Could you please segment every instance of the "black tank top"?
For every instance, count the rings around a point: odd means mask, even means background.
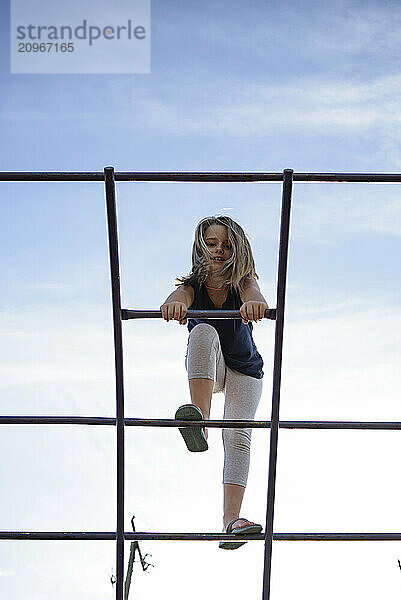
[[[189,318],[187,327],[189,332],[198,324],[203,322],[208,323],[214,327],[218,333],[222,351],[226,364],[230,368],[239,372],[253,377],[260,380],[264,374],[262,369],[263,365],[263,360],[257,349],[252,336],[253,327],[251,322],[245,325],[241,319],[197,319]],[[192,285],[194,292],[194,300],[188,310],[224,310],[231,309],[238,310],[243,303],[237,291],[231,288],[226,299],[221,308],[216,307],[210,298],[204,285],[194,281]]]

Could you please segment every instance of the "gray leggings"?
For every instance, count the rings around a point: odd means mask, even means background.
[[[241,373],[227,367],[221,349],[219,337],[215,328],[207,323],[198,323],[189,334],[185,364],[189,379],[196,378],[206,378],[215,382],[212,393],[224,392],[225,396],[224,414],[223,418],[229,420],[241,419],[248,420],[253,420],[259,403],[262,391],[262,380]],[[224,456],[223,483],[238,484],[246,488],[249,470],[251,438],[252,428],[237,428],[235,429],[222,429]]]

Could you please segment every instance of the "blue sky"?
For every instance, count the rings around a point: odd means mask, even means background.
[[[3,171],[102,171],[107,164],[124,171],[243,171],[400,172],[400,11],[398,2],[207,1],[202,3],[152,0],[151,75],[11,75],[9,67],[9,11],[3,2],[0,76],[1,162]],[[400,297],[399,292],[400,194],[398,185],[348,184],[298,184],[294,186],[283,363],[281,420],[399,420]],[[1,183],[2,338],[0,390],[2,414],[114,415],[113,345],[104,189],[101,183]],[[280,184],[121,184],[117,186],[123,305],[128,308],[158,308],[174,287],[174,278],[189,271],[193,231],[200,218],[218,212],[227,213],[243,225],[251,240],[261,288],[270,306],[274,306],[281,189]],[[398,471],[399,439],[398,432],[280,431],[275,531],[400,531]],[[0,498],[1,530],[114,530],[115,458],[114,433],[111,428],[49,427],[2,427],[0,477],[6,493]],[[199,457],[185,453],[178,431],[136,427],[127,431],[126,530],[134,513],[137,531],[221,531],[223,453],[220,430],[209,431],[210,451]],[[401,547],[400,542],[273,543],[273,600],[308,594],[313,599],[363,594],[364,598],[399,598]],[[108,578],[114,559],[114,545],[107,542],[3,542],[0,547],[0,593],[14,600],[51,597],[109,599],[113,593]],[[230,593],[232,598],[261,594],[263,545],[251,542],[235,553],[222,553],[213,542],[145,542],[141,549],[152,554],[153,569],[143,575],[136,564],[132,591],[137,598],[154,597],[167,589],[180,599],[199,574],[208,575],[204,586],[193,588],[192,599]],[[126,416],[172,418],[177,407],[189,400],[184,360],[187,330],[176,323],[153,321],[124,324]],[[267,481],[268,432],[253,430],[250,477],[241,514],[264,525]],[[256,418],[269,420],[274,332],[272,322],[256,324],[253,336],[265,363],[264,389]],[[220,393],[213,398],[211,418],[222,418],[224,398]]]

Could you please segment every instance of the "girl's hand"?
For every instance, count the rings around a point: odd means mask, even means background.
[[[168,322],[170,320],[178,320],[180,324],[185,325],[188,320],[184,317],[187,313],[187,306],[182,302],[176,301],[172,302],[165,303],[159,307],[162,313],[162,317]]]
[[[264,316],[265,311],[268,307],[267,302],[257,301],[248,301],[243,303],[239,310],[242,317],[242,323],[246,324],[250,321],[260,321]]]

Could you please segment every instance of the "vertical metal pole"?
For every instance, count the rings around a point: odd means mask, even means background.
[[[109,243],[111,279],[115,358],[116,388],[116,415],[117,437],[117,477],[116,552],[116,600],[123,600],[124,582],[124,403],[123,370],[122,332],[121,317],[121,304],[118,243],[114,172],[114,167],[106,167],[104,170]]]
[[[268,485],[267,502],[266,529],[263,582],[263,593],[262,600],[270,600],[271,563],[275,491],[279,414],[281,374],[284,315],[289,233],[293,170],[286,168],[283,172],[283,184],[279,252],[276,312],[275,342],[274,361],[270,442]]]

